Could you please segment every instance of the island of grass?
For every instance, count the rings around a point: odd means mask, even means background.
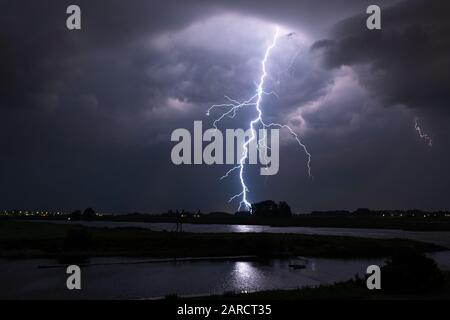
[[[60,258],[75,256],[88,257],[112,256],[158,258],[249,256],[264,258],[299,256],[337,258],[375,258],[392,256],[393,254],[413,252],[422,253],[448,249],[433,244],[401,239],[370,239],[354,237],[308,235],[296,234],[242,233],[225,233],[203,234],[167,232],[156,232],[143,229],[130,228],[114,229],[84,227],[79,225],[63,225],[5,220],[0,222],[0,257],[29,258],[39,257]]]

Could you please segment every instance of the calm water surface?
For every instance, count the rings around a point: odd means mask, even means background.
[[[65,289],[66,275],[64,267],[42,268],[42,266],[55,266],[56,261],[45,259],[19,260],[0,260],[0,299],[50,299],[54,298],[69,299],[134,299],[163,297],[170,294],[187,295],[198,295],[219,294],[232,291],[236,292],[296,288],[331,283],[349,279],[358,274],[363,275],[368,265],[383,262],[382,260],[341,260],[337,259],[273,260],[265,262],[253,261],[207,261],[185,262],[137,263],[140,260],[119,258],[93,258],[88,262],[94,265],[82,267],[82,290],[78,292]],[[292,263],[306,263],[306,269],[294,270],[288,265]]]
[[[385,259],[365,260],[355,260],[304,258],[293,260],[247,261],[243,259],[239,261],[226,261],[206,260],[191,262],[150,262],[144,260],[124,258],[91,258],[82,269],[82,291],[68,291],[65,286],[66,278],[65,267],[54,260],[46,259],[16,260],[0,260],[0,299],[149,299],[174,294],[183,296],[217,294],[228,292],[234,292],[297,288],[327,284],[348,280],[357,274],[363,276],[368,265],[373,264],[383,265]],[[430,242],[450,247],[450,232],[417,232],[397,230],[373,229],[279,227],[244,225],[206,225],[184,224],[183,229],[187,232],[209,233],[222,232],[255,232],[292,233],[351,236],[373,238],[404,238]],[[174,224],[164,223],[116,222],[77,222],[75,223],[93,227],[136,227],[154,230],[174,231]],[[436,261],[441,269],[450,270],[450,250],[428,255]],[[306,264],[306,269],[293,270],[289,264]],[[54,221],[54,223],[71,223],[62,221]]]
[[[383,265],[385,259],[360,260],[325,259],[317,258],[300,258],[292,260],[248,261],[215,261],[175,262],[149,262],[137,259],[121,258],[93,258],[87,261],[88,266],[82,266],[82,291],[68,291],[65,286],[66,280],[65,265],[59,265],[55,260],[45,259],[17,260],[0,260],[0,299],[145,299],[163,297],[167,295],[176,294],[181,296],[219,294],[231,291],[235,292],[298,288],[309,286],[314,286],[348,280],[357,275],[364,276],[367,266],[374,264]],[[450,251],[431,254],[441,269],[450,270]],[[289,264],[306,264],[306,269],[293,270]],[[41,268],[51,266],[51,268]]]

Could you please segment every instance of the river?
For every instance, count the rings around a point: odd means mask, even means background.
[[[0,299],[145,299],[160,298],[169,295],[189,296],[219,294],[227,292],[238,292],[298,288],[309,286],[314,286],[348,280],[357,274],[361,276],[365,274],[367,266],[374,264],[382,265],[385,259],[364,260],[358,259],[338,259],[304,258],[296,259],[260,261],[247,258],[229,260],[165,261],[124,258],[90,258],[82,268],[82,291],[68,291],[65,286],[67,276],[65,266],[52,259],[0,260]],[[434,243],[450,247],[450,232],[417,232],[397,230],[372,229],[318,228],[257,226],[251,225],[225,225],[183,224],[184,231],[201,233],[238,232],[300,233],[307,234],[351,236],[374,238],[404,238]],[[121,227],[137,227],[156,231],[160,230],[172,231],[175,225],[166,223],[116,222],[54,221],[52,223],[74,223],[92,227],[116,228]],[[437,263],[441,269],[450,270],[450,250],[429,254]],[[305,264],[305,269],[292,269],[291,264]]]

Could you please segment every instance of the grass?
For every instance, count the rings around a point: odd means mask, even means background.
[[[258,301],[263,300],[276,300],[280,301],[293,300],[380,300],[389,300],[406,299],[411,300],[418,299],[422,300],[427,299],[433,300],[450,299],[450,271],[444,272],[445,278],[445,285],[441,290],[424,293],[398,293],[386,292],[383,288],[380,290],[368,290],[365,285],[365,280],[359,279],[353,279],[345,282],[341,282],[330,285],[324,285],[316,287],[308,287],[300,289],[262,291],[251,293],[227,293],[223,295],[219,295],[196,298],[194,299],[227,300],[250,301],[254,300]]]
[[[219,217],[203,216],[199,218],[193,218],[187,217],[182,219],[183,223],[206,224],[238,224],[261,225],[266,225],[278,227],[287,227],[291,226],[304,227],[348,228],[390,229],[396,229],[418,231],[450,231],[450,218],[446,217],[423,217],[419,216],[413,217],[392,217],[370,216],[345,215],[341,216],[329,216],[328,215],[295,215],[289,218],[279,218],[261,217],[249,216],[251,217],[229,215],[229,217]],[[96,219],[100,221],[118,221],[141,222],[164,222],[175,223],[179,218],[167,216],[151,215],[142,214],[135,216],[125,215],[107,216]]]
[[[121,256],[158,258],[191,257],[211,257],[249,255],[262,257],[301,256],[338,258],[371,258],[384,257],[401,252],[416,252],[420,253],[447,249],[436,245],[409,240],[399,239],[370,239],[351,237],[290,234],[232,233],[196,234],[190,233],[157,232],[141,229],[124,228],[120,229],[111,229],[89,228],[78,225],[61,225],[16,221],[0,221],[0,257],[17,257],[15,258],[81,256],[85,257],[102,256]]]

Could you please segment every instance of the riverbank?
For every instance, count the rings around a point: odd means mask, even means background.
[[[344,215],[298,214],[291,217],[279,218],[247,216],[238,216],[229,214],[215,215],[204,215],[196,217],[191,216],[181,217],[166,215],[138,214],[129,214],[127,215],[109,215],[92,217],[92,219],[85,221],[112,222],[129,222],[160,223],[172,223],[181,222],[187,224],[191,224],[202,225],[206,224],[225,225],[246,225],[280,227],[300,227],[323,228],[351,228],[374,229],[391,229],[411,231],[450,231],[450,217],[442,216],[425,215],[409,216],[386,216]],[[33,219],[41,221],[58,220],[67,220],[67,216],[62,216],[58,217],[21,217],[17,219]]]
[[[115,257],[181,258],[188,257],[254,256],[262,258],[302,256],[336,258],[374,258],[385,257],[404,252],[416,252],[420,253],[445,250],[443,246],[403,239],[370,239],[353,237],[292,234],[246,233],[205,233],[201,234],[191,233],[159,232],[131,228],[113,229],[89,228],[78,225],[62,225],[16,221],[0,221],[0,257],[13,258],[29,258],[46,257],[50,258]]]
[[[397,293],[387,292],[383,290],[368,290],[363,280],[359,279],[355,279],[330,285],[325,285],[314,287],[307,287],[299,289],[287,290],[272,290],[247,293],[228,293],[221,295],[215,295],[203,297],[187,298],[179,298],[175,296],[165,298],[167,299],[184,299],[217,300],[224,301],[228,300],[247,301],[255,301],[268,300],[272,301],[301,300],[407,300],[446,300],[450,299],[450,271],[443,272],[445,278],[445,282],[443,288],[436,291],[420,293]]]

